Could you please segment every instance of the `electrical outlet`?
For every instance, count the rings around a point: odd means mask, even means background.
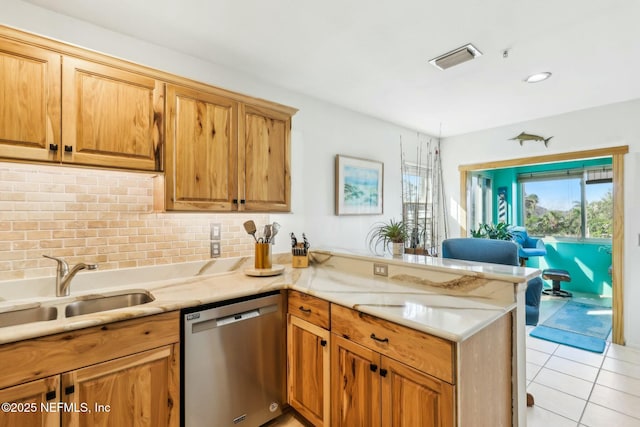
[[[220,242],[218,241],[211,241],[210,244],[211,244],[210,249],[211,247],[211,256],[212,258],[221,256],[221,249]]]
[[[373,274],[376,275],[387,277],[388,275],[388,265],[386,264],[378,263],[374,263],[373,266]]]
[[[219,223],[211,223],[210,226],[210,240],[217,241],[221,240],[221,224]]]

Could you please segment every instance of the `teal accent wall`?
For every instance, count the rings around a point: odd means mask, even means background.
[[[571,276],[571,282],[561,282],[561,288],[570,291],[591,293],[608,297],[612,297],[612,281],[608,271],[611,261],[610,249],[612,243],[600,241],[555,241],[544,241],[547,252],[546,257],[533,257],[528,259],[527,266],[541,269],[554,268],[566,270]],[[551,288],[551,280],[546,280],[547,285]]]
[[[554,171],[606,165],[611,165],[613,159],[609,158],[603,158],[601,159],[590,159],[581,161],[577,161],[538,165],[499,169],[487,171],[483,171],[482,175],[492,177],[492,192],[494,196],[492,213],[495,222],[497,222],[498,214],[498,206],[497,202],[498,188],[503,187],[508,187],[507,198],[507,222],[512,225],[520,225],[522,213],[522,197],[521,187],[517,181],[518,175],[524,173],[549,172]]]
[[[569,291],[591,293],[611,297],[611,277],[608,272],[611,261],[611,255],[605,250],[611,247],[611,243],[603,240],[554,240],[545,242],[548,254],[544,257],[533,257],[528,260],[527,266],[540,269],[555,268],[567,270],[572,278],[572,282],[563,282],[560,287]],[[609,165],[613,162],[611,158],[603,158],[576,161],[518,167],[492,170],[492,192],[497,199],[498,188],[507,186],[507,213],[508,223],[512,225],[521,225],[521,217],[522,197],[521,188],[517,181],[517,176],[522,173],[547,172],[596,166]],[[496,199],[493,205],[494,223],[498,216]],[[547,279],[547,285],[551,287],[551,281]]]

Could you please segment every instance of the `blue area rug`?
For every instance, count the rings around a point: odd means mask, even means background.
[[[533,329],[530,334],[534,337],[602,354],[606,345],[606,339],[612,329],[611,308],[569,301],[555,313],[540,325]]]

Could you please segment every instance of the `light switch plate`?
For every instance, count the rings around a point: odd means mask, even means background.
[[[210,242],[211,246],[211,256],[212,258],[221,256],[221,249],[220,242],[218,241],[212,241]]]
[[[211,223],[210,226],[210,240],[214,241],[218,241],[221,240],[221,223]]]
[[[388,265],[386,264],[378,263],[374,263],[373,266],[373,274],[376,275],[387,277],[388,275]]]

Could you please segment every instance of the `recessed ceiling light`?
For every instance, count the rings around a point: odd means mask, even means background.
[[[528,83],[535,83],[543,81],[551,77],[552,73],[550,72],[543,72],[539,73],[533,74],[527,77],[524,81]]]
[[[474,58],[482,55],[481,51],[471,44],[466,45],[458,48],[430,60],[429,63],[430,63],[441,70],[444,70],[467,61],[474,59]]]

